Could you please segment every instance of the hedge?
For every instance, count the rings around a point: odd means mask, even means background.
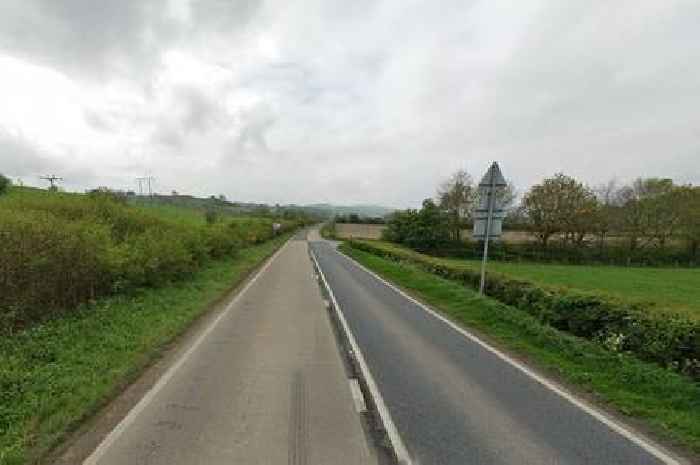
[[[647,311],[640,305],[598,294],[557,288],[545,288],[528,281],[520,280],[496,273],[489,273],[485,290],[488,296],[527,312],[552,327],[596,342],[610,350],[630,353],[642,360],[654,362],[662,366],[688,375],[700,381],[700,322],[671,312]],[[477,289],[480,281],[480,274],[474,270],[458,269],[436,259],[413,251],[361,241],[349,241],[348,246],[395,261],[407,262],[432,273]]]
[[[233,218],[213,224],[194,224],[162,216],[156,211],[138,209],[105,195],[90,196],[70,194],[29,193],[21,196],[4,196],[0,204],[0,335],[12,332],[74,308],[98,297],[141,287],[153,287],[187,278],[208,260],[233,256],[242,248],[273,238],[272,218]],[[283,220],[281,232],[296,226],[295,222]]]
[[[678,244],[668,245],[664,247],[644,247],[631,251],[625,243],[608,243],[602,246],[590,242],[575,246],[568,245],[555,241],[551,242],[545,250],[537,243],[523,243],[499,241],[489,245],[489,256],[500,261],[520,261],[571,264],[599,264],[623,266],[681,267],[695,267],[700,266],[700,257],[691,247]],[[431,249],[423,249],[404,244],[412,249],[435,256],[469,259],[480,259],[483,251],[483,242],[467,240],[449,247],[443,247]]]

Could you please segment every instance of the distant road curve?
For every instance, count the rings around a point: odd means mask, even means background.
[[[633,435],[630,439],[505,360],[384,283],[335,250],[331,242],[316,240],[310,246],[354,335],[400,434],[416,465],[462,465],[466,464],[493,465],[556,464],[579,465],[651,465],[684,463],[646,440]]]

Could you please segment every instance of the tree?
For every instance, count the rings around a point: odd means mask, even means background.
[[[533,186],[524,196],[522,206],[531,228],[543,248],[547,247],[550,239],[554,234],[563,233],[565,240],[573,243],[580,244],[591,229],[593,215],[595,210],[596,200],[592,191],[574,178],[559,173],[550,178],[546,178],[541,184]]]
[[[446,212],[447,216],[450,235],[453,240],[459,240],[461,231],[466,225],[470,218],[476,198],[476,191],[472,177],[465,170],[461,169],[454,173],[445,181],[439,186],[437,194],[437,201],[441,209]]]
[[[499,206],[507,213],[509,213],[517,209],[515,205],[515,201],[518,194],[517,190],[512,182],[508,181],[508,184],[502,188],[498,188],[496,194],[496,198]]]
[[[604,247],[608,235],[615,227],[620,205],[619,198],[619,189],[617,181],[614,177],[606,183],[597,186],[593,191],[597,199],[597,207],[593,219],[593,228],[598,238],[600,248]]]
[[[10,179],[1,174],[0,175],[0,195],[8,191],[12,183]]]
[[[681,203],[678,198],[679,192],[671,179],[653,178],[638,178],[631,184],[622,188],[619,192],[618,199],[621,206],[620,211],[621,232],[627,237],[630,251],[655,244],[660,247],[664,247],[668,239],[672,236],[680,221],[681,215]]]
[[[393,214],[387,224],[387,228],[383,234],[383,239],[404,244],[412,248],[420,250],[433,250],[445,247],[453,241],[450,229],[448,214],[431,199],[425,199],[420,210],[411,209]]]
[[[681,207],[681,215],[679,223],[679,236],[685,240],[687,244],[689,254],[693,259],[697,258],[698,252],[700,248],[700,186],[693,187],[691,186],[683,186],[678,188],[678,197]]]

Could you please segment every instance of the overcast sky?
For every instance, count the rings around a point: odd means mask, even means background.
[[[178,191],[198,195],[223,194],[237,200],[289,203],[376,203],[398,207],[413,206],[433,194],[439,181],[461,167],[479,178],[492,160],[499,160],[505,175],[521,189],[559,170],[594,185],[614,177],[662,176],[700,184],[700,3],[696,0],[543,0],[539,1],[455,0],[424,1],[404,0],[1,0],[0,5],[0,173],[40,186],[39,174],[63,175],[68,191],[101,185],[135,190],[135,176],[154,175],[158,192]]]

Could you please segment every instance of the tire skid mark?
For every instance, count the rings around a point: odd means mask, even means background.
[[[308,408],[306,383],[303,374],[302,370],[297,370],[294,374],[291,382],[290,391],[289,437],[288,456],[288,465],[306,465],[308,461]]]

